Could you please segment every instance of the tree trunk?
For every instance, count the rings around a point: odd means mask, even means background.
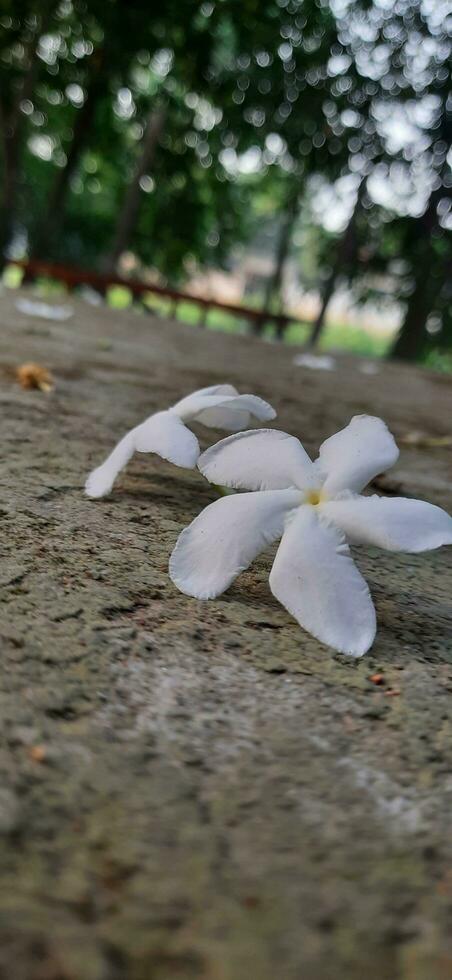
[[[294,224],[298,213],[297,199],[294,199],[288,206],[282,225],[280,232],[276,256],[275,267],[268,281],[265,293],[264,304],[264,309],[270,309],[272,305],[273,300],[275,300],[279,309],[282,305],[282,298],[281,294],[282,288],[284,269],[289,252]]]
[[[166,107],[162,105],[152,110],[149,115],[141,146],[141,153],[132,179],[126,190],[113,238],[111,249],[104,262],[105,271],[113,273],[116,269],[118,261],[121,255],[129,246],[137,223],[142,199],[141,179],[153,166],[155,159],[158,143],[164,126],[166,115]]]
[[[428,316],[432,309],[434,297],[426,287],[425,278],[416,279],[415,287],[408,301],[405,316],[401,330],[391,350],[391,357],[411,361],[418,360],[428,347],[428,336],[426,330],[426,323]]]
[[[325,320],[327,309],[335,289],[336,280],[343,267],[348,263],[356,259],[357,244],[356,235],[356,222],[361,206],[366,186],[366,179],[363,178],[359,186],[353,211],[344,233],[337,246],[336,255],[331,272],[321,291],[321,306],[307,345],[309,349],[316,348],[325,324]]]
[[[331,273],[324,286],[321,296],[321,306],[316,320],[307,346],[314,349],[317,345],[324,327],[327,308],[334,292],[336,280],[341,265],[338,254]]]
[[[5,253],[12,236],[14,224],[15,211],[19,186],[19,167],[22,127],[22,119],[8,118],[3,108],[0,115],[0,125],[3,135],[3,156],[4,160],[2,190],[0,201],[0,273],[6,261]]]
[[[81,109],[77,109],[73,129],[73,138],[67,153],[67,158],[65,166],[58,170],[52,187],[50,191],[42,221],[33,236],[31,251],[33,257],[46,258],[58,239],[64,219],[66,198],[71,178],[78,164],[81,154],[84,149],[91,134],[92,126],[97,106],[106,89],[107,79],[103,71],[105,59],[103,51],[98,51],[93,58],[91,77],[88,82],[85,101]]]
[[[3,169],[3,183],[0,204],[0,273],[6,261],[5,252],[12,236],[15,208],[18,186],[18,178],[19,146],[10,123],[5,120],[3,111],[0,125],[4,134],[3,147],[4,164]]]
[[[412,271],[415,282],[413,290],[408,300],[403,323],[389,355],[390,357],[413,361],[419,359],[429,346],[429,340],[426,330],[427,319],[434,307],[437,291],[437,284],[433,275],[433,254],[431,237],[438,223],[437,204],[444,192],[440,187],[432,193],[426,211],[416,222],[416,235],[418,242],[418,251]]]
[[[20,176],[20,157],[24,124],[24,118],[21,108],[21,103],[32,96],[39,66],[37,51],[40,36],[46,31],[57,0],[48,0],[36,30],[28,46],[28,52],[25,58],[26,66],[20,87],[9,113],[3,103],[0,107],[0,126],[3,137],[4,170],[2,192],[0,200],[0,273],[5,264],[5,252],[12,237]]]
[[[263,311],[272,311],[275,304],[279,313],[282,308],[282,290],[284,271],[290,248],[294,225],[298,216],[299,204],[299,194],[298,189],[289,199],[281,227],[275,259],[275,267],[267,283],[264,299]],[[264,317],[256,322],[254,333],[261,334],[266,321]],[[282,330],[277,327],[277,338],[282,339]]]

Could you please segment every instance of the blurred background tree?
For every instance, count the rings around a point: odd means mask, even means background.
[[[323,340],[331,302],[346,291],[350,303],[391,308],[400,328],[392,350],[398,358],[437,360],[452,351],[451,270],[452,3],[448,0],[269,0],[172,0],[147,8],[131,0],[0,0],[0,262],[23,255],[88,266],[111,273],[127,264],[142,275],[176,285],[191,284],[211,270],[229,273],[249,302],[269,310],[292,309],[311,323],[301,339],[314,346]]]

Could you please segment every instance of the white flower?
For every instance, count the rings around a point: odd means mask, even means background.
[[[437,506],[413,499],[360,495],[367,483],[396,462],[399,452],[392,436],[380,418],[356,416],[349,425],[323,443],[317,460],[313,464],[297,438],[277,430],[263,429],[228,437],[204,452],[197,465],[210,482],[258,492],[239,493],[213,502],[181,534],[170,560],[170,577],[182,592],[201,599],[217,597],[269,544],[282,537],[270,575],[271,591],[301,625],[322,642],[358,658],[372,645],[376,630],[375,611],[367,585],[351,557],[349,543],[375,545],[394,551],[417,552],[452,543],[452,518]]]
[[[93,498],[103,497],[110,492],[117,476],[135,452],[154,453],[181,467],[193,469],[201,452],[197,438],[185,425],[189,422],[199,422],[208,427],[234,432],[247,428],[253,416],[262,422],[272,420],[277,414],[267,402],[256,396],[248,394],[240,395],[232,385],[224,384],[204,388],[189,395],[167,410],[152,415],[125,435],[105,461],[88,476],[85,486],[86,495]]]

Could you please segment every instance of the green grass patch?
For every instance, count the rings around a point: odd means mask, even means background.
[[[106,302],[111,307],[119,310],[128,308],[132,304],[133,298],[131,291],[126,287],[119,285],[113,285],[106,290]]]
[[[14,289],[15,288],[19,288],[22,282],[24,273],[22,268],[14,265],[9,265],[4,268],[2,278],[2,282],[6,287]]]
[[[447,352],[435,350],[428,353],[424,361],[427,367],[429,367],[434,370],[447,373],[452,373],[452,351]]]
[[[350,325],[338,323],[331,323],[326,326],[320,345],[320,349],[327,350],[334,348],[345,350],[357,354],[370,357],[384,357],[388,352],[393,339],[387,335]]]

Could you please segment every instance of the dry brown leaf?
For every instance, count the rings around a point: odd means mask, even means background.
[[[47,754],[45,746],[41,745],[35,745],[29,748],[29,755],[32,760],[36,762],[40,763],[44,762]]]
[[[36,388],[45,392],[49,392],[53,390],[54,386],[53,378],[50,372],[44,367],[38,363],[30,362],[20,365],[16,370],[16,376],[21,386],[25,389],[29,389]]]

